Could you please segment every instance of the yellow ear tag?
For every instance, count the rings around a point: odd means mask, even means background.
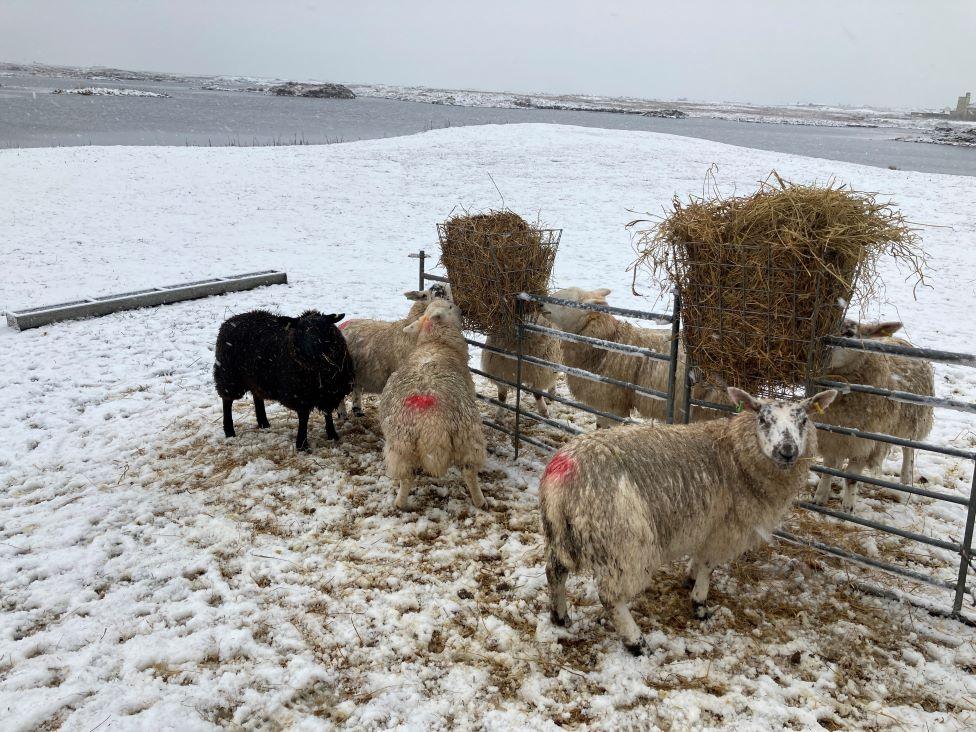
[[[821,406],[819,402],[814,402],[816,409],[819,414],[824,414],[824,410]]]

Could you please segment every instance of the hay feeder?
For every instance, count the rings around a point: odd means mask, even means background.
[[[492,211],[482,214],[454,216],[437,227],[441,248],[441,264],[447,271],[454,297],[464,316],[465,327],[470,330],[507,339],[514,337],[518,321],[517,295],[521,292],[547,296],[553,266],[561,235],[561,229],[548,229],[532,225],[516,213],[509,211]]]
[[[879,285],[877,261],[884,254],[892,255],[921,280],[922,257],[915,232],[890,203],[879,203],[873,194],[855,192],[842,185],[794,185],[773,174],[751,195],[736,197],[692,197],[686,204],[675,198],[672,211],[638,239],[642,246],[636,265],[647,267],[661,286],[678,287],[682,300],[683,339],[686,352],[700,377],[714,385],[731,384],[767,396],[791,397],[800,394],[813,376],[823,372],[829,356],[823,338],[837,332],[852,300],[867,304]]]

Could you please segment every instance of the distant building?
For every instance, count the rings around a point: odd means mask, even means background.
[[[972,120],[976,120],[976,106],[972,102],[972,93],[968,92],[963,96],[958,97],[957,104],[954,110],[950,112],[949,116],[953,119]]]

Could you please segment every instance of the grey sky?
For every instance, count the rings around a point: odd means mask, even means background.
[[[546,0],[466,2],[462,0],[349,0],[342,2],[179,0],[0,0],[0,60],[107,66],[188,73],[243,75],[495,90],[565,92],[765,103],[809,102],[939,107],[951,104],[959,93],[976,89],[976,2],[972,0],[658,0]]]

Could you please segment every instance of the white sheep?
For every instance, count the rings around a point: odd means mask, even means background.
[[[461,329],[460,310],[446,300],[435,300],[430,304],[421,318],[403,329],[417,341],[415,347],[407,359],[390,377],[380,397],[379,410],[382,430],[385,438],[384,457],[387,473],[392,479],[400,481],[395,505],[403,510],[415,480],[414,471],[420,470],[434,477],[443,476],[452,465],[460,469],[474,505],[480,509],[485,501],[476,475],[486,462],[486,446],[480,414],[475,399],[475,389],[468,364],[468,349]]]
[[[356,381],[352,394],[352,410],[358,416],[362,415],[362,393],[380,394],[389,377],[406,358],[416,344],[416,334],[405,332],[403,328],[419,319],[431,302],[436,299],[453,300],[449,285],[437,283],[425,290],[404,292],[405,298],[414,301],[406,317],[395,321],[364,319],[354,319],[346,321],[339,326],[344,336],[354,365]]]
[[[650,349],[665,356],[671,355],[671,331],[642,328],[605,313],[546,303],[542,313],[564,332]],[[670,362],[637,355],[629,355],[577,342],[563,341],[562,350],[565,365],[664,392],[668,389]],[[590,407],[622,417],[628,417],[635,407],[641,416],[661,420],[666,419],[666,401],[627,388],[567,374],[568,387],[574,398]],[[604,288],[588,291],[575,286],[554,292],[552,297],[589,304],[607,305],[606,297],[612,291]],[[675,415],[680,414],[684,399],[683,381],[685,374],[683,351],[679,351],[679,360],[676,385]],[[607,417],[597,417],[597,427],[608,427],[612,422]]]
[[[817,432],[807,414],[827,408],[838,392],[829,389],[799,403],[758,399],[739,389],[728,388],[728,396],[744,410],[733,418],[686,425],[628,425],[581,435],[559,450],[546,467],[539,486],[540,509],[553,623],[564,626],[568,621],[566,582],[569,572],[593,572],[599,597],[628,650],[638,656],[645,649],[642,636],[629,611],[628,603],[648,586],[653,572],[663,565],[689,555],[694,615],[703,618],[712,568],[735,558],[768,538],[807,483],[810,464],[817,449]]]
[[[530,331],[523,331],[522,353],[559,364],[562,357],[562,353],[559,341],[547,335]],[[516,382],[518,375],[517,357],[500,354],[483,348],[481,358],[481,370],[489,375]],[[557,380],[558,371],[523,361],[521,369],[522,384],[539,391],[550,391]],[[505,338],[490,334],[486,340],[486,346],[516,353],[518,346],[516,337]],[[499,402],[505,403],[508,397],[509,385],[495,380]],[[536,409],[543,416],[548,416],[548,409],[544,398],[535,394]],[[530,321],[545,327],[552,327],[551,322],[540,317]],[[505,416],[507,410],[498,406],[496,418],[500,422]]]
[[[836,347],[831,350],[827,379],[865,385],[926,396],[934,396],[934,377],[931,364],[923,360]],[[844,396],[824,419],[823,423],[919,441],[927,437],[933,426],[933,409],[929,406],[890,400],[880,396],[851,391]],[[818,442],[825,467],[840,469],[847,460],[847,472],[860,474],[865,470],[879,471],[891,448],[891,444],[823,431]],[[870,339],[893,344],[911,346],[908,341],[891,337],[903,326],[901,322],[859,323],[845,321],[841,335],[850,338]],[[902,447],[901,483],[911,486],[914,482],[914,449]],[[857,480],[845,479],[841,506],[845,512],[853,511],[857,495]],[[832,477],[822,473],[814,499],[815,503],[822,505],[830,498]],[[901,501],[907,495],[897,491],[897,496]]]

